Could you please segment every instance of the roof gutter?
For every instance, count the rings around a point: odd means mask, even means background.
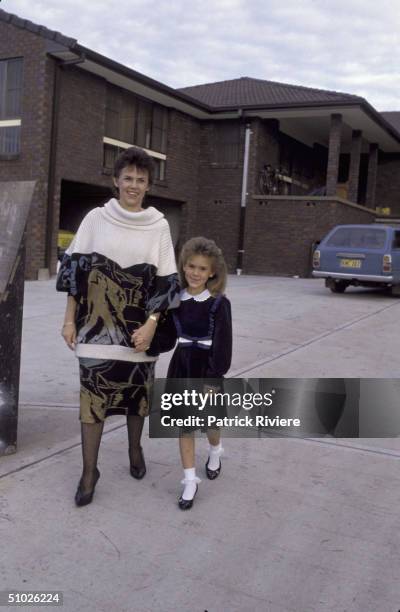
[[[69,50],[88,60],[90,60],[122,75],[135,80],[146,86],[166,95],[173,97],[202,111],[210,112],[214,109],[207,104],[180,92],[177,90],[142,74],[132,69],[102,55],[87,48],[82,46],[76,42]]]

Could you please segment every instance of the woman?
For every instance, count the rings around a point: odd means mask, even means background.
[[[75,497],[76,505],[82,506],[90,503],[100,474],[97,468],[98,453],[105,417],[115,414],[126,414],[129,443],[130,472],[134,478],[141,479],[147,473],[140,441],[145,417],[149,410],[149,389],[153,380],[157,348],[157,335],[154,339],[159,318],[177,299],[179,288],[173,248],[168,224],[163,215],[153,207],[142,209],[143,200],[152,183],[152,158],[136,146],[123,151],[115,163],[113,181],[118,196],[104,205],[89,212],[83,220],[72,243],[66,252],[58,274],[57,289],[68,293],[62,336],[79,359],[81,388],[80,393],[80,414],[82,438],[83,472]]]

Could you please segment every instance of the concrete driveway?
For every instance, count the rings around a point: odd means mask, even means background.
[[[400,563],[399,513],[400,465],[399,439],[386,440],[225,439],[222,475],[213,483],[205,478],[206,445],[202,438],[196,446],[198,471],[202,479],[193,509],[185,514],[177,508],[181,474],[176,440],[143,440],[148,472],[144,481],[133,481],[128,472],[127,441],[124,418],[115,417],[107,422],[100,452],[99,466],[101,475],[92,505],[77,509],[72,501],[81,470],[78,406],[78,372],[75,357],[63,344],[60,333],[65,297],[54,291],[54,281],[27,283],[24,319],[19,440],[18,454],[0,458],[0,537],[4,553],[0,576],[0,590],[18,589],[42,591],[61,590],[64,594],[64,610],[111,612],[309,612],[391,612],[400,609],[398,570]],[[234,318],[234,357],[231,375],[267,377],[353,377],[396,376],[399,370],[398,329],[399,301],[384,294],[363,290],[350,290],[343,295],[333,295],[318,281],[310,279],[231,277],[229,286]],[[164,355],[158,365],[158,376],[164,375],[169,357]]]

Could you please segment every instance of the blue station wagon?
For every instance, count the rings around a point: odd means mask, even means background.
[[[343,293],[349,285],[375,287],[383,286],[391,289],[392,294],[400,297],[400,228],[377,224],[367,225],[339,225],[329,232],[314,251],[313,256],[313,276],[319,278],[325,278],[325,285],[336,293]]]

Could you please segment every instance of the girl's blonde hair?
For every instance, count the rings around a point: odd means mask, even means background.
[[[211,267],[212,265],[213,276],[208,279],[206,285],[211,294],[215,296],[224,292],[226,286],[227,274],[227,270],[224,258],[221,249],[217,247],[216,243],[212,240],[202,237],[195,237],[188,240],[183,246],[180,254],[178,267],[181,280],[182,287],[187,287],[187,284],[183,268],[191,257],[199,255],[212,259]]]

